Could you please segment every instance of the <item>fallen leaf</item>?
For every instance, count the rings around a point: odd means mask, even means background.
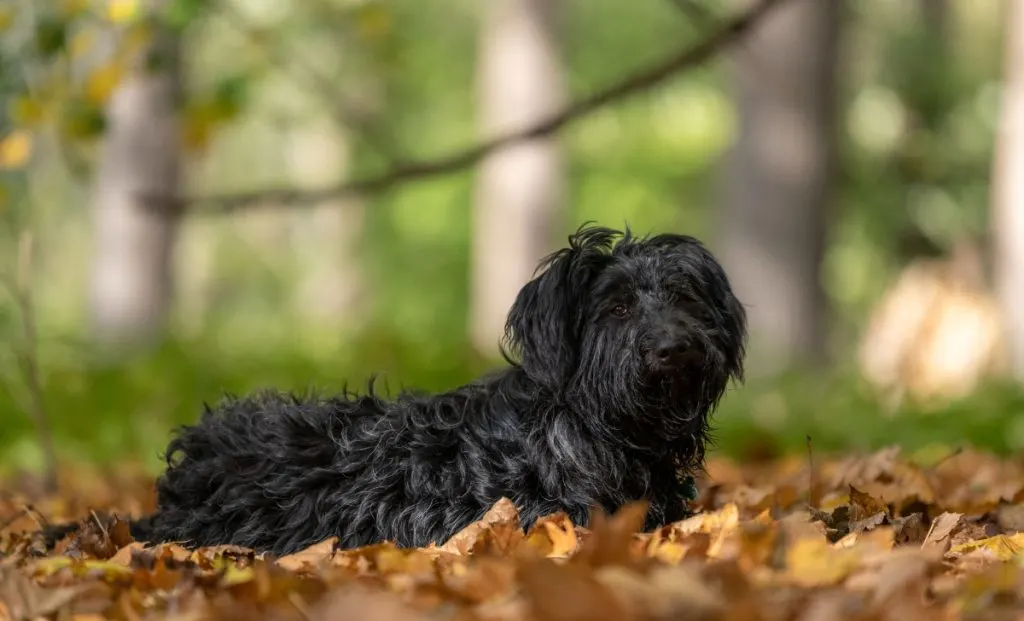
[[[849,487],[850,509],[850,518],[851,522],[860,522],[876,516],[880,513],[884,514],[888,514],[888,507],[885,503],[858,489],[851,484]]]
[[[0,139],[0,169],[12,170],[22,168],[27,162],[32,155],[33,147],[33,141],[30,133],[23,130],[17,130]]]
[[[588,621],[592,619],[612,619],[628,621],[639,618],[636,611],[628,608],[580,564],[559,566],[549,559],[541,559],[524,565],[519,572],[525,598],[534,617],[540,621]]]
[[[1024,549],[1024,533],[1017,533],[1010,535],[999,535],[979,540],[970,541],[951,547],[946,554],[955,558],[976,551],[985,551],[995,559],[1004,562],[1016,559]]]
[[[804,587],[823,587],[837,584],[857,569],[860,562],[860,552],[851,546],[834,547],[825,540],[805,538],[794,542],[786,552],[786,560],[785,575],[791,583]]]
[[[631,559],[631,552],[634,548],[635,536],[645,520],[649,504],[642,502],[634,502],[624,506],[610,518],[598,511],[591,520],[591,534],[582,543],[578,552],[573,558],[574,563],[589,565],[593,567],[615,564],[628,564]]]
[[[336,546],[338,541],[337,537],[332,537],[313,545],[303,550],[280,558],[276,561],[279,566],[290,571],[299,571],[305,569],[314,568],[322,564],[330,561],[333,557]]]
[[[111,562],[120,564],[128,567],[131,563],[134,555],[142,551],[145,546],[139,542],[133,542],[118,550],[110,559]]]
[[[6,605],[8,614],[14,619],[33,619],[54,614],[63,609],[81,594],[91,589],[91,585],[85,584],[55,588],[43,588],[16,571],[9,569],[0,569],[0,600]]]
[[[885,512],[880,512],[859,520],[851,522],[849,525],[849,531],[852,533],[857,533],[874,529],[885,524],[888,520],[888,514]]]
[[[952,535],[960,524],[962,518],[962,514],[946,512],[940,515],[933,521],[929,530],[922,544],[922,548],[926,550],[938,550],[944,554],[950,547]]]
[[[574,526],[568,516],[563,511],[553,515],[540,518],[534,525],[527,536],[527,543],[544,556],[550,558],[564,558],[574,553],[577,549],[579,543]]]
[[[518,528],[520,524],[518,510],[510,499],[502,497],[479,520],[470,524],[454,535],[439,548],[442,551],[465,555],[472,553],[474,547],[482,532],[497,524],[513,524]]]
[[[428,618],[425,615],[403,603],[400,598],[390,593],[370,590],[366,588],[347,588],[331,594],[311,610],[305,617],[311,621],[420,621]]]
[[[899,545],[919,545],[924,542],[929,530],[925,524],[922,513],[914,513],[908,516],[900,517],[892,519],[892,524],[894,532],[895,542]]]
[[[606,587],[619,601],[623,609],[633,611],[638,617],[661,619],[683,618],[694,619],[711,618],[726,609],[726,602],[714,588],[704,582],[698,572],[691,567],[661,567],[653,569],[647,576],[620,566],[607,566],[599,569],[595,575],[596,580]]]

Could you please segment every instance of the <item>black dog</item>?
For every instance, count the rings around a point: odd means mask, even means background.
[[[389,402],[370,393],[311,399],[270,392],[228,401],[179,432],[167,449],[168,469],[157,481],[158,512],[134,525],[138,538],[151,541],[178,541],[190,546],[236,544],[279,554],[294,552],[333,535],[344,548],[388,540],[405,547],[440,543],[485,512],[501,496],[509,497],[519,508],[525,528],[541,516],[561,510],[583,526],[595,506],[611,513],[630,500],[649,499],[648,529],[686,517],[691,474],[702,467],[710,415],[732,379],[742,380],[747,318],[718,262],[695,238],[668,234],[642,239],[605,228],[583,228],[570,238],[570,246],[551,255],[541,265],[542,273],[522,288],[507,318],[505,355],[511,367],[450,392],[432,396],[404,393]]]

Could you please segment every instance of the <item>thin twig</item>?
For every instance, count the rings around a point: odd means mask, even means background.
[[[109,534],[99,518],[95,510],[90,510],[91,517],[100,530],[105,540],[106,539],[110,539]]]
[[[929,466],[925,470],[926,473],[931,473],[935,471],[943,464],[963,453],[963,446],[957,446],[956,448]]]
[[[571,103],[561,110],[522,130],[492,139],[436,159],[397,165],[380,174],[319,189],[273,188],[248,192],[216,194],[192,197],[142,196],[143,203],[159,209],[172,209],[186,207],[199,214],[224,214],[261,204],[308,206],[347,196],[379,193],[396,185],[456,172],[471,166],[492,153],[518,143],[550,135],[605,106],[657,87],[680,72],[699,66],[710,59],[721,49],[740,39],[774,7],[785,0],[761,0],[748,11],[728,21],[697,43],[677,51],[664,59],[613,84]]]
[[[817,497],[817,481],[813,455],[812,439],[809,433],[806,437],[806,443],[808,460],[809,474],[809,503],[812,508],[817,509],[820,503]]]

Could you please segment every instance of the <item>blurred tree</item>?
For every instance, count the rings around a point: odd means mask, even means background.
[[[1024,273],[1024,4],[1010,1],[1005,28],[1004,73],[1002,103],[995,148],[992,173],[991,218],[994,243],[994,264],[995,286],[1007,335],[1008,354],[1013,375],[1017,380],[1024,380]]]
[[[919,0],[920,8],[924,18],[925,23],[932,35],[939,43],[946,43],[946,37],[949,33],[949,7],[948,0]]]
[[[481,163],[478,173],[472,231],[472,272],[470,310],[471,336],[474,346],[485,355],[493,355],[504,327],[505,317],[519,288],[530,278],[539,259],[551,248],[562,206],[565,182],[562,151],[556,138],[547,136],[520,142],[488,155]],[[492,0],[487,6],[479,42],[478,85],[481,130],[488,136],[504,135],[527,128],[555,114],[565,104],[566,88],[557,40],[559,0]]]
[[[735,83],[738,111],[738,136],[726,161],[719,214],[721,256],[739,297],[751,312],[751,374],[771,374],[802,363],[818,363],[825,358],[828,308],[820,278],[836,165],[837,58],[841,1],[795,0],[782,5],[765,18],[735,52]]]
[[[181,217],[181,209],[168,203],[155,208],[145,198],[179,196],[182,173],[182,128],[178,115],[182,92],[180,31],[161,20],[153,19],[149,36],[139,53],[132,56],[129,72],[116,86],[107,107],[107,127],[95,183],[94,240],[90,289],[90,302],[93,336],[100,346],[142,345],[161,335],[167,316],[173,289],[172,257]],[[163,0],[152,0],[150,9],[159,10],[166,4]]]

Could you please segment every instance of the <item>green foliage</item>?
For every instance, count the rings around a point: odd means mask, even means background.
[[[38,20],[36,24],[34,41],[36,50],[43,59],[49,60],[65,50],[67,41],[67,22],[56,15],[46,15]]]
[[[203,11],[207,9],[210,4],[209,0],[172,0],[166,3],[162,16],[165,23],[170,27],[176,30],[183,30],[191,24],[201,16]]]
[[[942,406],[906,403],[893,411],[883,407],[850,371],[821,375],[799,374],[768,385],[752,384],[736,391],[728,396],[717,419],[716,435],[720,449],[729,454],[744,456],[803,452],[809,436],[816,451],[872,450],[895,444],[905,447],[908,453],[918,451],[932,456],[971,446],[984,447],[1002,454],[1012,454],[1024,448],[1024,426],[1020,415],[1024,410],[1024,390],[1020,386],[1001,382],[989,382],[970,397]]]

